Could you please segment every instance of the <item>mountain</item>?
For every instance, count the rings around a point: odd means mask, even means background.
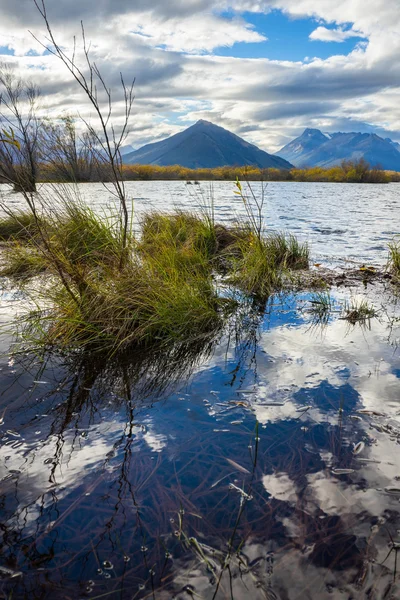
[[[120,152],[121,156],[125,156],[125,155],[133,152],[134,150],[134,148],[130,145],[125,145],[127,146],[123,146],[120,148]]]
[[[286,145],[278,152],[279,156],[299,167],[311,167],[315,166],[330,167],[339,164],[344,160],[358,160],[363,158],[372,166],[379,166],[386,170],[400,171],[400,145],[387,138],[385,139],[375,134],[359,133],[341,133],[325,134],[317,129],[306,129],[303,134]]]
[[[292,165],[278,156],[271,155],[221,127],[215,125],[207,121],[201,120],[191,127],[162,141],[149,144],[133,152],[123,155],[123,161],[127,164],[141,164],[165,166],[174,165],[179,165],[190,168],[210,168],[226,166],[241,166],[250,165],[262,168],[275,167],[281,169],[290,169]]]

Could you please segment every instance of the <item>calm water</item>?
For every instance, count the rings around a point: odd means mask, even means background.
[[[277,182],[268,184],[265,202],[266,223],[270,228],[289,231],[296,234],[300,239],[310,243],[314,259],[322,262],[342,265],[346,260],[384,265],[387,260],[387,243],[400,232],[400,184],[376,185]],[[200,186],[189,186],[182,182],[168,182],[150,181],[146,182],[127,182],[127,190],[134,203],[134,208],[137,215],[153,208],[169,210],[175,206],[190,208],[209,201],[211,183],[202,182]],[[216,218],[222,221],[228,221],[243,213],[242,200],[234,195],[234,184],[230,182],[213,182],[211,192],[215,200]],[[112,193],[99,184],[79,184],[80,196],[94,206],[105,207],[113,201]],[[23,199],[17,194],[8,194],[9,186],[0,185],[4,200],[11,205],[23,205]],[[52,199],[55,195],[51,186],[44,185],[40,191]],[[258,195],[261,184],[253,183],[252,187]],[[71,191],[73,186],[64,186]]]
[[[163,357],[96,366],[78,358],[69,364],[12,359],[1,363],[1,531],[0,566],[13,570],[2,574],[2,597],[15,599],[142,598],[211,598],[303,600],[399,598],[400,589],[391,542],[400,540],[400,362],[396,344],[400,341],[400,327],[392,318],[398,308],[385,302],[386,312],[366,326],[350,326],[334,314],[326,327],[313,322],[308,295],[275,297],[263,316],[250,310],[210,348],[197,348],[198,354]]]
[[[10,338],[3,333],[0,364],[0,598],[29,600],[130,599],[331,600],[397,600],[400,596],[400,559],[392,542],[400,543],[400,314],[396,299],[389,291],[375,287],[333,292],[337,308],[354,295],[365,294],[378,310],[378,317],[363,326],[351,326],[335,311],[325,326],[314,321],[309,294],[275,296],[264,310],[247,307],[221,333],[194,349],[156,356],[129,357],[118,363],[97,364],[79,355],[67,361],[8,356]],[[389,217],[390,202],[396,202],[396,186],[375,187],[273,184],[269,204],[274,226],[286,225],[312,241],[315,256],[347,257],[351,245],[356,260],[385,260],[385,251],[368,246],[375,235],[383,243],[397,227]],[[7,324],[23,306],[23,296],[7,289],[1,297],[0,323]],[[360,211],[364,201],[364,212],[347,219],[334,206],[352,191]],[[155,204],[160,183],[139,183],[131,187]],[[229,184],[214,187],[226,194],[225,206],[217,211],[229,219],[236,201],[228,198]],[[308,188],[321,197],[312,221],[311,198],[299,200]],[[346,223],[346,233],[320,233],[315,223],[334,229]],[[105,202],[94,186],[84,186],[95,202]],[[170,183],[170,190],[181,190],[181,199],[188,203],[186,188]],[[302,219],[285,219],[293,209]],[[328,190],[335,190],[335,195],[322,200]],[[376,194],[367,206],[365,194]],[[301,211],[293,205],[297,193]],[[148,206],[142,198],[137,208]]]

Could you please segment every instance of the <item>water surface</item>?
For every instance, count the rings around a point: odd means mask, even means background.
[[[189,598],[244,600],[384,600],[400,598],[397,551],[400,540],[400,408],[399,311],[393,291],[376,286],[334,292],[336,308],[357,295],[366,295],[378,310],[378,318],[352,327],[335,311],[322,326],[313,318],[309,294],[274,295],[264,307],[246,305],[221,333],[192,347],[154,355],[131,356],[101,364],[81,355],[68,358],[12,356],[12,337],[4,332],[1,338],[0,383],[0,597],[11,599],[65,600],[87,598],[182,600]],[[265,208],[269,227],[288,230],[311,243],[314,260],[343,266],[347,260],[384,265],[387,243],[399,229],[398,194],[396,186],[277,183],[268,186]],[[137,216],[150,208],[195,207],[207,199],[208,185],[188,186],[179,182],[129,182]],[[213,183],[217,219],[229,222],[243,209],[231,183]],[[6,326],[24,306],[24,297],[4,282],[0,306],[0,323]],[[111,196],[100,184],[79,185],[81,195],[99,210],[109,205]],[[4,196],[8,204],[22,205],[17,193]]]
[[[283,182],[270,182],[266,188],[264,212],[267,226],[272,229],[289,231],[297,235],[299,239],[310,243],[313,257],[316,261],[342,266],[346,263],[370,263],[384,265],[387,261],[387,245],[400,231],[400,202],[399,185],[395,183],[383,185]],[[214,199],[216,219],[226,223],[243,214],[242,200],[234,194],[235,188],[233,182],[203,182],[198,186],[179,181],[140,181],[127,183],[126,187],[137,217],[144,212],[152,209],[169,210],[176,206],[186,209],[208,204],[211,195]],[[110,187],[108,191],[101,183],[78,184],[79,195],[90,204],[100,209],[108,206],[115,201]],[[12,206],[23,206],[23,199],[19,194],[9,193],[9,186],[0,185],[0,190],[3,194],[3,201]],[[40,189],[43,194],[54,197],[53,186],[43,185]],[[256,182],[251,184],[255,194],[260,197],[262,184]],[[72,192],[73,186],[64,186]]]
[[[2,510],[0,564],[18,575],[3,574],[3,597],[31,599],[109,598],[200,598],[320,600],[357,598],[398,599],[400,591],[391,540],[400,540],[400,398],[399,323],[393,319],[398,307],[385,301],[386,312],[363,326],[351,326],[334,314],[323,328],[313,320],[308,295],[273,297],[264,314],[255,309],[241,316],[239,329],[234,322],[214,347],[198,348],[194,355],[146,360],[99,365],[77,359],[68,364],[55,360],[11,360],[2,363],[0,414],[3,418],[0,455]]]

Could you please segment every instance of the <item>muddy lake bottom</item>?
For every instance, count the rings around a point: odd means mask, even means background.
[[[310,293],[274,295],[263,310],[250,311],[241,321],[241,328],[229,327],[216,342],[192,355],[172,357],[170,366],[161,358],[97,366],[86,361],[3,356],[1,364],[0,429],[0,597],[7,599],[174,599],[201,598],[305,600],[393,599],[400,598],[398,551],[400,536],[400,412],[399,309],[391,288],[379,285],[332,291],[335,307],[322,323],[311,313]],[[377,318],[353,325],[340,318],[339,306],[357,295],[366,296],[379,312]],[[19,304],[20,295],[3,292],[1,320],[6,323]],[[3,335],[3,350],[7,350],[11,339]]]

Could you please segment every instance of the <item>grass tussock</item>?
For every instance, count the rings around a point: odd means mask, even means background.
[[[86,280],[87,287],[81,296],[78,305],[62,285],[52,285],[46,293],[51,305],[48,310],[29,315],[27,328],[24,332],[26,338],[35,344],[53,346],[65,351],[77,347],[88,347],[93,351],[99,351],[111,354],[134,346],[147,347],[156,344],[160,347],[165,344],[184,342],[189,338],[194,341],[212,330],[217,329],[220,323],[217,300],[211,289],[206,294],[204,287],[195,287],[192,281],[185,281],[181,278],[168,278],[154,277],[154,273],[141,265],[131,265],[122,273],[108,278],[104,276],[98,279]]]
[[[117,268],[123,259],[124,251],[122,243],[121,224],[118,216],[112,217],[96,214],[92,209],[82,202],[75,202],[69,200],[63,203],[62,209],[55,214],[51,215],[45,234],[49,242],[49,246],[65,264],[85,270],[95,269],[100,270]],[[132,243],[131,235],[128,240],[128,250]]]
[[[400,240],[393,240],[389,245],[389,267],[393,273],[397,278],[400,278]]]
[[[19,240],[29,240],[37,234],[37,222],[33,214],[28,210],[24,211],[9,212],[9,214],[0,218],[0,241]]]
[[[27,315],[21,330],[21,339],[36,346],[52,346],[64,351],[79,347],[85,347],[110,354],[133,346],[144,347],[200,339],[219,328],[227,302],[217,296],[214,284],[210,257],[212,249],[206,223],[178,214],[167,219],[161,216],[146,220],[143,238],[139,245],[130,235],[127,247],[123,246],[119,219],[108,219],[98,216],[85,205],[66,203],[61,211],[47,216],[46,227],[41,228],[41,241],[34,245],[26,244],[21,259],[26,259],[25,270],[29,268],[30,257],[38,251],[44,266],[51,274],[46,283],[41,300],[35,303],[44,307]]]
[[[311,308],[311,312],[317,314],[324,314],[328,312],[332,309],[334,303],[330,294],[328,291],[320,291],[322,292],[317,292],[312,295],[310,302],[312,306]]]
[[[294,235],[275,232],[259,237],[250,230],[247,236],[243,236],[238,243],[239,253],[239,258],[234,261],[234,271],[231,281],[247,293],[263,298],[268,297],[271,293],[282,285],[282,278],[289,270],[307,269],[309,265],[309,250],[307,244],[300,244]]]
[[[362,299],[358,301],[354,299],[350,305],[345,307],[344,314],[343,318],[353,325],[359,322],[363,323],[377,316],[377,312],[373,305],[369,303],[366,299]]]
[[[261,236],[243,224],[230,227],[218,224],[206,215],[177,211],[171,214],[151,213],[143,217],[141,234],[137,240],[131,233],[125,243],[121,233],[123,228],[120,218],[98,215],[81,202],[66,201],[55,211],[49,208],[40,223],[36,223],[35,234],[9,247],[8,274],[34,275],[45,270],[50,274],[35,292],[35,304],[39,309],[27,315],[20,329],[22,342],[41,347],[54,347],[62,351],[84,348],[110,355],[133,347],[144,348],[156,345],[160,348],[177,343],[200,342],[221,329],[227,314],[236,306],[235,302],[219,295],[217,281],[223,273],[229,282],[251,295],[265,298],[278,288],[284,271],[308,267],[308,247],[299,244],[293,236],[276,233]]]
[[[332,310],[333,312],[334,305],[334,301],[329,291],[325,290],[321,290],[313,293],[310,299],[310,309],[307,311],[311,314],[314,325],[319,325],[323,326],[328,324]]]
[[[153,212],[144,216],[142,223],[142,235],[138,249],[145,261],[158,271],[164,271],[167,276],[176,272],[189,276],[203,274],[206,278],[210,273],[211,262],[216,253],[217,243],[215,229],[211,221],[192,213],[186,213],[182,211],[178,211],[172,214],[166,214]]]
[[[0,276],[10,277],[27,278],[33,277],[45,271],[48,265],[42,253],[38,249],[33,246],[25,245],[18,242],[11,243],[2,250],[2,267],[0,270]]]

